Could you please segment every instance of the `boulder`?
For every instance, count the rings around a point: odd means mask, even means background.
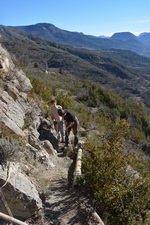
[[[35,171],[40,170],[44,168],[45,170],[55,167],[54,163],[52,161],[48,152],[43,148],[40,150],[38,150],[31,145],[29,144],[26,145],[27,148],[25,152],[25,157],[29,164],[33,166]]]
[[[10,163],[8,167],[2,168],[0,165],[0,172],[1,170],[0,177],[0,187],[4,186],[1,190],[10,210],[15,218],[17,218],[21,220],[24,220],[30,217],[40,210],[42,207],[42,202],[40,198],[37,190],[34,185],[29,179],[22,171],[18,163]],[[3,204],[0,204],[0,211],[7,214],[7,211]]]
[[[53,168],[54,166],[55,168],[55,166],[51,160],[48,153],[44,150],[40,151],[38,151],[36,155],[37,159],[36,157],[38,163],[44,164],[43,165],[46,170]]]
[[[47,152],[48,153],[51,155],[55,155],[57,152],[53,147],[51,143],[49,142],[51,141],[46,140],[45,141],[41,141],[42,146]]]

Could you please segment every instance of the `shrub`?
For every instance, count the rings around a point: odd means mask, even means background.
[[[43,81],[36,79],[31,79],[31,82],[33,87],[33,91],[40,97],[41,97],[44,102],[49,103],[50,103],[52,97],[51,90],[47,87],[46,86],[44,82],[45,81]]]
[[[30,127],[28,126],[30,126],[32,122],[31,121],[31,116],[30,115],[26,115],[24,119],[24,124],[23,129],[26,129]]]
[[[8,160],[12,159],[11,158],[14,154],[16,152],[22,149],[22,148],[18,141],[12,138],[7,137],[3,137],[1,138],[0,139],[0,164],[2,165],[6,165]]]
[[[146,215],[150,209],[150,198],[149,200],[150,188],[149,183],[150,179],[149,175],[145,169],[144,171],[144,163],[135,154],[127,152],[123,149],[123,145],[125,138],[128,133],[129,125],[125,120],[121,120],[119,124],[117,124],[113,127],[108,139],[103,141],[102,145],[96,146],[95,144],[87,143],[85,146],[85,151],[86,153],[83,159],[83,173],[86,187],[89,189],[96,202],[97,208],[100,213],[105,221],[106,224],[117,225],[123,224],[124,225],[134,225],[136,224],[141,225],[146,224]],[[107,219],[103,216],[107,214]]]
[[[71,100],[70,95],[68,93],[64,93],[61,91],[56,95],[56,99],[59,106],[60,104],[62,107],[62,108],[66,109],[70,108]]]

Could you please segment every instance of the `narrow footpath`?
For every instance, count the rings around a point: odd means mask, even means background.
[[[41,225],[104,225],[100,218],[91,206],[88,194],[84,195],[80,188],[74,188],[72,184],[73,184],[73,177],[76,161],[75,156],[73,160],[69,157],[65,156],[63,146],[65,145],[61,143],[58,144],[47,126],[47,122],[43,121],[38,130],[40,134],[39,140],[48,140],[51,142],[55,149],[59,149],[58,150],[56,155],[51,155],[51,160],[55,166],[47,170],[42,171],[38,176],[40,180],[44,181],[48,180],[48,189],[46,188],[47,191],[45,193],[43,207],[44,205],[44,218],[46,218],[46,222]],[[44,187],[47,186],[45,182]]]
[[[81,212],[81,205],[86,199],[76,190],[72,187],[72,182],[75,163],[75,161],[70,159],[71,158],[63,156],[63,152],[60,151],[56,156],[53,156],[53,161],[56,166],[50,171],[50,175],[51,189],[50,193],[47,197],[45,203],[45,214],[48,220],[48,225],[68,225],[66,224],[75,225],[87,225],[87,220],[86,222],[83,215]]]
[[[61,150],[62,146],[61,146],[56,156],[52,156],[52,160],[55,166],[49,172],[50,176],[50,180],[51,186],[50,191],[46,198],[44,206],[45,210],[44,213],[46,217],[47,221],[44,225],[104,225],[104,224],[89,203],[88,195],[83,195],[82,191],[78,188],[74,188],[72,185],[73,181],[73,176],[76,160],[73,160],[63,155],[63,151]]]

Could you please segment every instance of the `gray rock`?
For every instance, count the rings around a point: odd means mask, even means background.
[[[45,168],[48,169],[55,167],[55,166],[51,160],[48,153],[44,150],[40,151],[39,151],[36,153],[37,161],[44,165]]]
[[[0,113],[0,122],[1,128],[0,133],[4,135],[12,134],[14,135],[23,137],[24,135],[22,128],[24,124],[24,120],[26,112],[26,108],[28,108],[27,101],[27,92],[31,90],[32,86],[29,80],[21,70],[16,69],[14,65],[8,52],[0,46],[0,71],[1,77],[3,81],[4,88],[0,88],[0,106],[1,104]]]
[[[10,69],[12,70],[14,69],[14,65],[12,61],[8,52],[3,48],[2,47],[0,43],[0,66],[1,64],[0,68],[0,72],[1,70],[0,77],[2,78],[6,78],[4,77],[8,76],[8,71],[9,73]]]
[[[9,94],[5,91],[1,91],[0,96],[0,106],[1,104],[0,113],[0,118],[1,128],[3,128],[3,130],[0,132],[4,134],[4,128],[8,129],[14,133],[19,136],[24,136],[22,129],[21,129],[24,124],[24,118],[25,114],[20,107]]]
[[[23,174],[18,163],[10,163],[9,168],[5,167],[5,169],[0,166],[0,186],[4,185],[5,186],[1,189],[7,203],[14,217],[22,219],[26,219],[30,217],[36,212],[40,209],[42,208],[42,202],[36,189],[34,185],[25,174]],[[0,211],[6,214],[6,210],[2,203],[1,205],[0,203]]]
[[[27,153],[26,157],[28,162],[34,166],[36,165],[36,168],[34,169],[40,169],[40,165],[41,166],[47,170],[47,169],[55,167],[55,166],[50,157],[50,156],[47,151],[43,148],[42,150],[38,150],[31,145],[29,144],[28,143],[26,147],[29,149],[29,152],[26,151]]]
[[[52,144],[47,140],[43,141],[41,141],[42,147],[44,147],[44,148],[47,152],[48,153],[51,155],[56,155],[57,151],[53,148]]]
[[[30,81],[25,75],[22,70],[16,68],[12,61],[8,52],[0,46],[0,76],[2,84],[0,87],[0,135],[11,137],[22,141],[23,145],[21,151],[16,152],[13,160],[16,162],[10,162],[9,172],[7,167],[3,168],[0,164],[0,186],[1,188],[5,182],[5,186],[2,188],[2,192],[14,216],[15,217],[21,220],[25,220],[35,214],[42,206],[42,202],[39,196],[37,189],[41,189],[40,188],[34,175],[44,171],[56,167],[49,156],[56,155],[56,150],[58,146],[58,142],[51,129],[51,124],[46,120],[46,128],[42,127],[39,129],[42,119],[43,119],[41,110],[36,102],[33,98],[28,98],[28,93],[32,88]],[[0,212],[7,213],[2,201],[0,201]],[[35,181],[35,186],[31,179]]]
[[[39,140],[40,139],[38,139],[33,136],[29,135],[28,139],[28,143],[34,147],[35,148],[39,150],[42,150],[41,144]]]

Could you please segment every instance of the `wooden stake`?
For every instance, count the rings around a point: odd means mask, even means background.
[[[5,214],[0,212],[0,218],[2,218],[2,219],[17,225],[28,225],[28,224],[19,220]]]

